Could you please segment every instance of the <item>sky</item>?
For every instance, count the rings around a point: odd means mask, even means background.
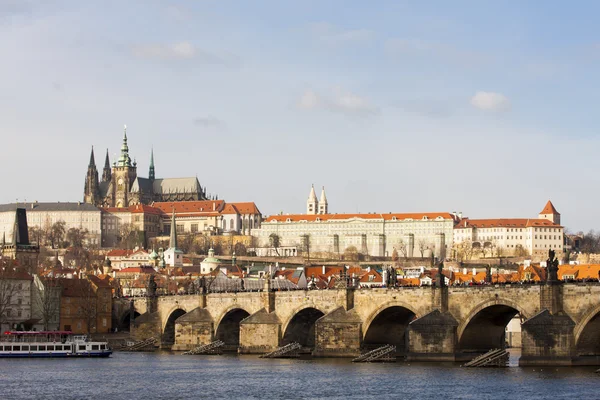
[[[119,152],[125,123],[131,156],[137,160],[139,176],[147,176],[150,152],[154,148],[157,178],[196,176],[209,193],[231,202],[254,201],[263,214],[304,213],[311,184],[319,191],[325,186],[331,213],[458,211],[471,218],[536,217],[550,198],[562,216],[562,223],[573,232],[600,228],[597,199],[600,195],[598,115],[600,76],[600,29],[597,25],[600,3],[592,1],[431,1],[271,0],[247,2],[219,0],[143,1],[0,0],[0,155],[4,183],[0,201],[82,201],[85,176],[92,145],[101,175],[106,149],[113,161]]]

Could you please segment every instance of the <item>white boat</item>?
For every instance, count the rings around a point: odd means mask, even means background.
[[[86,335],[74,335],[69,331],[6,331],[0,338],[0,358],[18,358],[59,357],[109,357],[112,353],[112,349],[109,347],[107,342],[102,342],[90,341]]]

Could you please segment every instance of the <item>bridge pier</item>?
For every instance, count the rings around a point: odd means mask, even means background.
[[[209,312],[205,309],[198,307],[191,311],[176,319],[175,324],[175,337],[174,343],[171,349],[175,351],[184,351],[193,349],[200,345],[205,345],[211,343],[214,339],[214,325],[212,317]]]
[[[558,366],[563,365],[567,366],[572,365],[573,359],[575,355],[575,343],[573,331],[575,324],[571,318],[564,313],[553,315],[548,310],[544,310],[526,321],[522,325],[522,354],[518,364],[521,366],[544,365]]]
[[[343,307],[339,307],[315,321],[315,348],[313,355],[319,357],[355,357],[360,355],[362,343],[362,320],[355,310],[350,310],[346,311]]]
[[[264,308],[242,320],[240,324],[240,333],[239,354],[262,354],[272,352],[280,346],[281,338],[281,322],[278,317],[274,312],[269,312]]]
[[[407,331],[408,343],[407,361],[433,361],[437,362],[450,361],[455,361],[455,357],[457,338],[457,331],[458,323],[454,317],[450,314],[437,309],[409,323]]]

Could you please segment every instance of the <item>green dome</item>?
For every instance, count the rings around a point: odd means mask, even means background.
[[[159,256],[157,252],[153,249],[154,250],[150,253],[149,257],[151,260],[155,260],[158,259]]]

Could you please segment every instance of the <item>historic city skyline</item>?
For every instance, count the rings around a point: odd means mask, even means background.
[[[20,149],[5,145],[2,155],[5,165],[19,173],[5,174],[7,188],[0,201],[81,201],[81,184],[93,144],[100,162],[107,147],[113,161],[123,123],[128,124],[129,141],[145,174],[152,146],[161,176],[195,176],[218,196],[256,202],[265,214],[305,212],[304,202],[308,185],[325,186],[335,205],[331,212],[401,212],[461,211],[470,217],[526,217],[550,198],[565,216],[563,224],[573,230],[587,230],[600,225],[593,200],[598,190],[594,152],[599,143],[595,133],[595,96],[598,40],[593,19],[595,4],[558,10],[552,4],[542,10],[532,5],[469,5],[467,13],[459,4],[411,5],[383,2],[376,9],[359,6],[345,9],[342,2],[299,4],[268,2],[260,10],[244,5],[132,2],[94,5],[62,0],[42,3],[10,2],[0,5],[0,48],[9,62],[0,67],[7,78],[1,99],[0,131],[5,142],[25,137]]]

